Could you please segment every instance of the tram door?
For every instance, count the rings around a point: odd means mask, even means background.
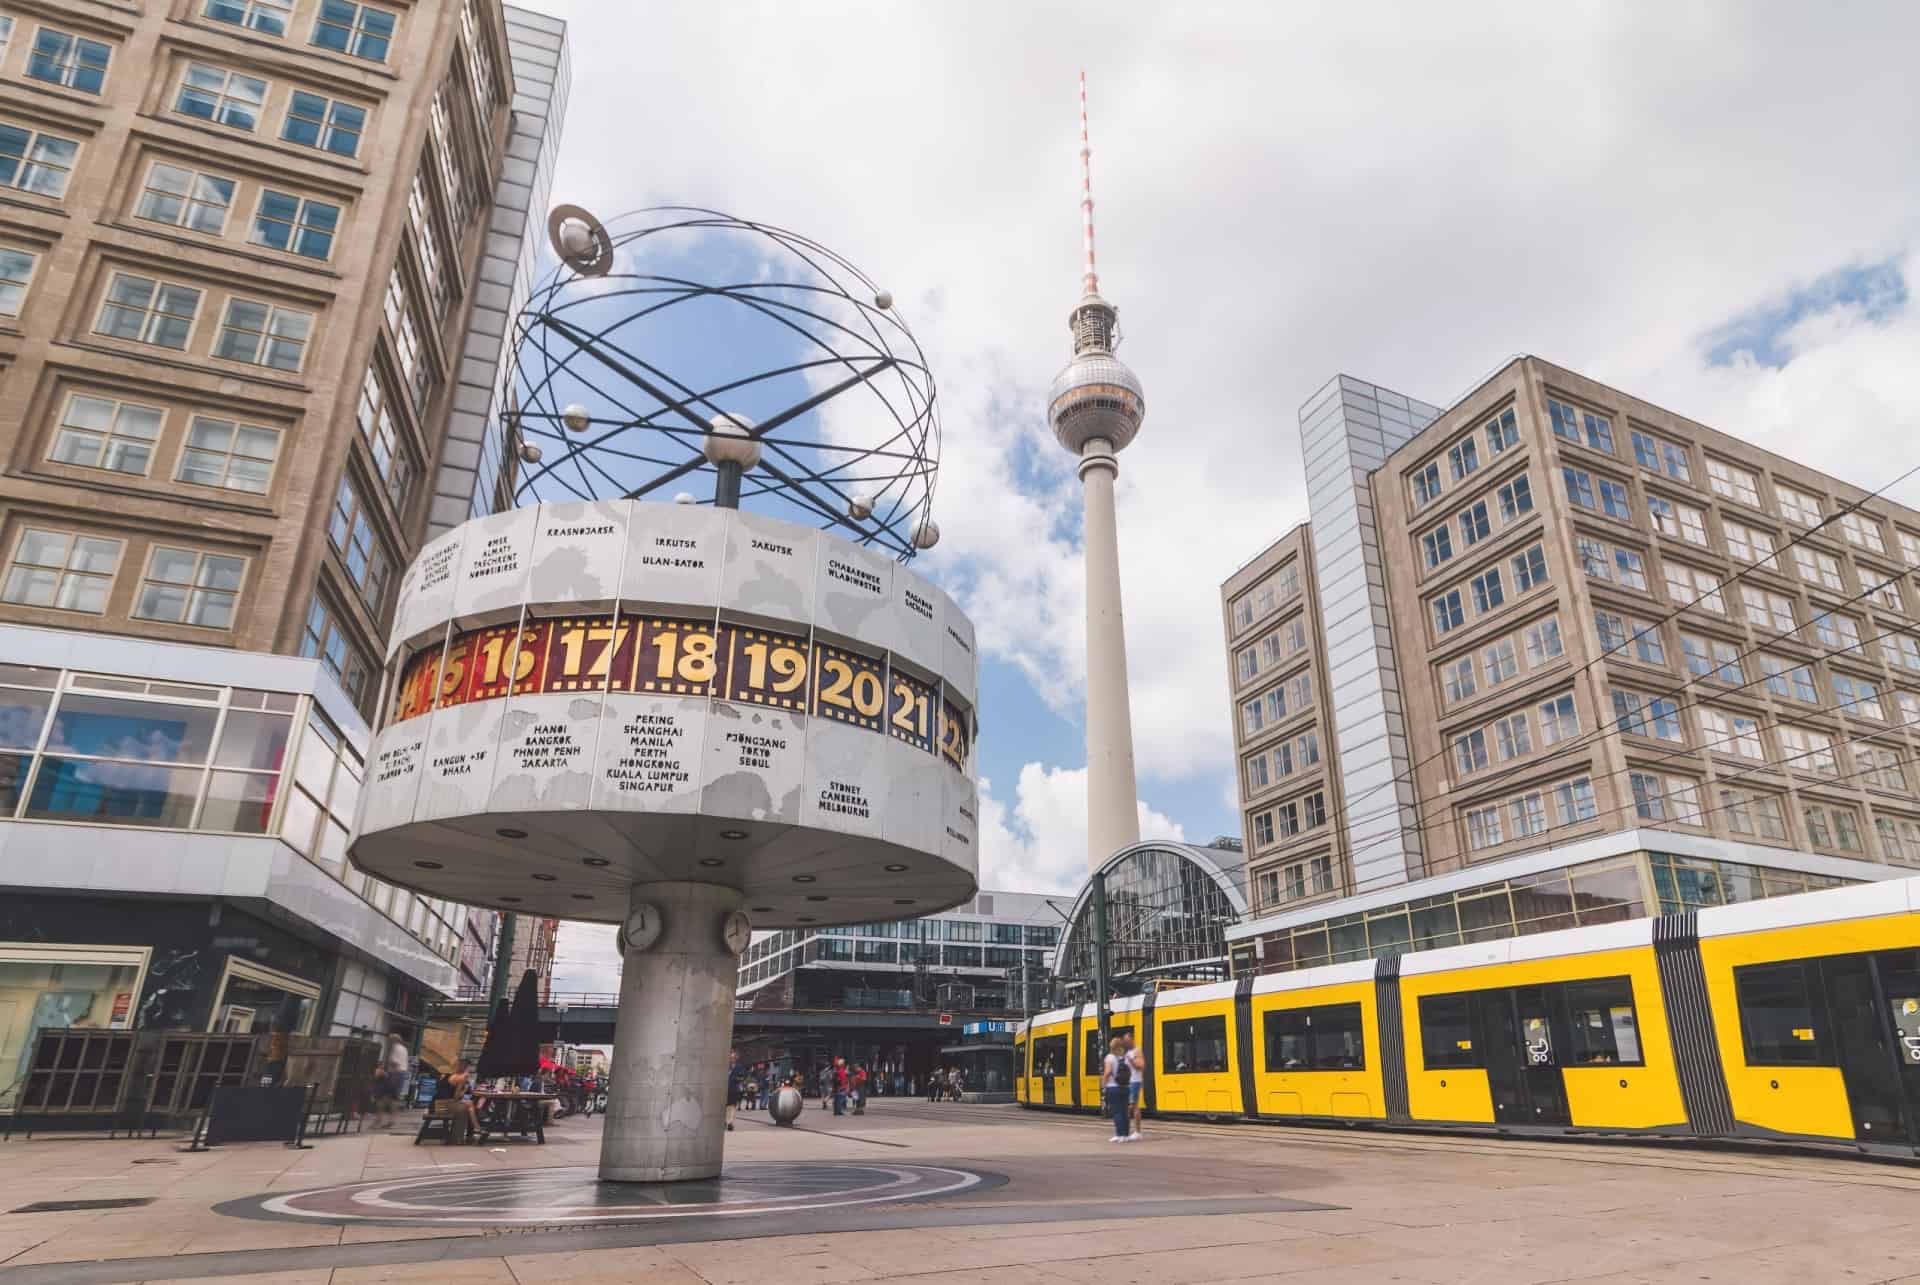
[[[1556,997],[1552,988],[1526,987],[1507,991],[1491,991],[1480,994],[1482,1035],[1486,1050],[1486,1066],[1496,1122],[1508,1124],[1570,1124],[1570,1115],[1562,1075],[1559,1027],[1555,1017]]]
[[[1901,1010],[1916,999],[1911,968],[1903,980],[1896,961],[1912,952],[1893,952],[1878,958],[1859,954],[1822,960],[1821,970],[1837,1055],[1859,1141],[1894,1142],[1910,1141],[1911,1090],[1920,1065],[1899,1035],[1903,1017],[1908,1029],[1914,1029],[1915,1019]],[[1889,986],[1883,1007],[1879,981],[1902,984]],[[1875,963],[1884,961],[1881,979],[1876,979]]]

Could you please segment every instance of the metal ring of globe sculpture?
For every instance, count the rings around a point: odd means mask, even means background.
[[[716,477],[716,504],[616,482],[580,457],[573,479],[606,492],[564,499],[529,494],[521,507],[470,521],[428,543],[403,575],[386,662],[379,725],[350,856],[360,869],[414,891],[505,911],[618,924],[624,968],[599,1173],[611,1181],[675,1181],[719,1174],[737,962],[754,929],[882,921],[947,909],[977,890],[975,631],[947,595],[899,561],[931,542],[932,383],[927,381],[912,470],[822,529],[800,519],[820,470],[776,505],[760,474],[814,423],[808,415],[699,400],[698,459],[668,466],[675,478],[709,467]],[[599,223],[578,215],[552,221],[555,251],[596,271],[618,265]],[[617,355],[659,389],[687,386],[670,372],[686,336]],[[557,410],[552,441],[607,420],[604,401]],[[525,317],[519,329],[522,369],[548,361]],[[871,384],[872,357],[852,361]],[[740,498],[781,512],[734,509]]]
[[[515,501],[666,497],[692,475],[713,475],[715,503],[744,501],[909,559],[939,538],[930,518],[940,445],[935,386],[924,356],[889,294],[842,256],[798,233],[709,210],[675,206],[640,210],[603,225],[583,208],[562,204],[549,216],[549,238],[560,265],[534,293],[515,323],[513,380]],[[717,432],[744,440],[720,444]]]

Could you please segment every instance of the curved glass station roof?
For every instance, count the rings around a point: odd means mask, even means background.
[[[1238,853],[1173,842],[1149,841],[1125,848],[1103,863],[1107,917],[1109,989],[1116,994],[1136,993],[1149,978],[1164,976],[1191,978],[1228,976],[1226,930],[1244,917],[1247,907],[1244,890],[1234,875],[1245,872]],[[1068,991],[1090,986],[1094,973],[1094,879],[1090,877],[1078,894],[1052,963],[1055,976]]]

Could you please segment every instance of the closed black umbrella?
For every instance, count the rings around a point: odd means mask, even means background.
[[[510,1037],[507,1047],[512,1062],[500,1073],[512,1076],[530,1076],[538,1074],[540,1057],[539,1048],[541,1041],[538,984],[536,973],[530,969],[525,972],[515,993],[507,1022]]]
[[[502,998],[496,1007],[485,1034],[483,1045],[473,1072],[476,1078],[491,1079],[510,1073],[502,1068],[508,1056],[508,1042],[510,1013],[508,1001]]]

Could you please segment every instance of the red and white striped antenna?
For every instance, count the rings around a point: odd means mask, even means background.
[[[1082,190],[1082,201],[1085,263],[1083,281],[1083,293],[1090,296],[1098,294],[1093,215],[1094,203],[1091,192],[1090,157],[1091,152],[1088,125],[1086,77],[1083,68],[1079,77]]]

